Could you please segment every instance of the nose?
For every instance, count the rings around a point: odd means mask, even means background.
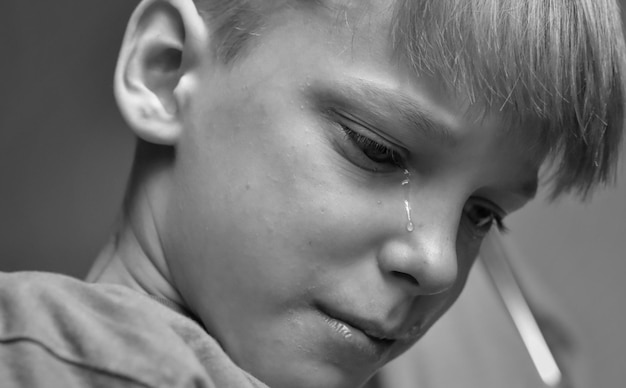
[[[404,231],[384,242],[378,254],[378,262],[382,271],[395,282],[399,284],[413,294],[418,295],[432,295],[446,291],[454,285],[457,279],[458,267],[456,249],[456,228],[455,224],[443,222],[441,217],[437,221],[427,224],[417,224],[413,232]]]

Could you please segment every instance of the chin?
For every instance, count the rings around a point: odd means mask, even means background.
[[[377,371],[365,371],[361,374],[348,373],[333,365],[309,365],[301,366],[287,369],[283,367],[276,367],[266,373],[251,373],[272,388],[357,388],[363,386],[371,377]]]

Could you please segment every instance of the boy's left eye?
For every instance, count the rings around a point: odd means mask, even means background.
[[[465,205],[463,211],[465,216],[470,223],[475,235],[481,238],[485,236],[495,224],[501,232],[506,232],[507,229],[503,222],[503,212],[488,201],[476,199],[470,199]]]

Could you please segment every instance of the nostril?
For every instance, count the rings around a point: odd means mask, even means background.
[[[420,285],[418,280],[414,277],[409,274],[403,272],[397,271],[391,271],[391,275],[413,286],[418,286]]]

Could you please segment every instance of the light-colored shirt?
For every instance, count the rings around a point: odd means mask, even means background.
[[[164,388],[192,387],[221,388],[266,388],[268,387],[237,366],[227,355],[215,339],[208,334],[200,324],[183,312],[124,286],[87,283],[70,277],[47,273],[24,272],[8,274],[0,273],[0,386],[4,388],[62,387],[67,388],[121,387]]]

